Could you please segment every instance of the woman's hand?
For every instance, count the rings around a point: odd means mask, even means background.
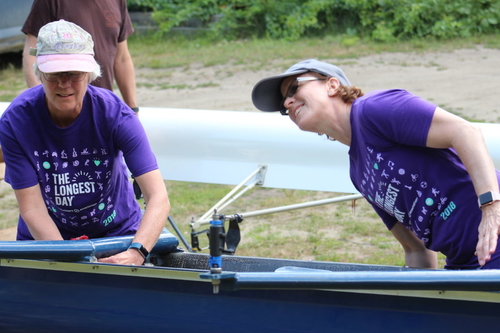
[[[478,228],[479,233],[478,237],[478,241],[476,249],[476,253],[480,265],[484,266],[486,262],[491,259],[491,255],[496,249],[498,240],[498,236],[500,232],[500,202],[495,202],[494,204],[486,206],[482,208],[482,219]]]
[[[125,251],[109,257],[105,258],[98,259],[98,262],[105,263],[125,265],[135,265],[139,266],[143,264],[145,260],[143,256],[142,256],[140,252],[134,249],[129,249]]]

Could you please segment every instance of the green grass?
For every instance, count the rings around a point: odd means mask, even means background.
[[[22,71],[11,64],[10,64],[5,68],[0,70],[0,101],[5,102],[9,102],[13,100],[19,93],[26,89],[26,85]]]
[[[404,265],[404,252],[399,244],[364,199],[356,200],[354,212],[350,201],[284,212],[245,218],[240,225],[242,232],[242,239],[237,251],[238,255],[325,261],[352,262],[369,264]],[[196,183],[166,181],[166,185],[170,196],[172,207],[171,215],[186,239],[190,241],[190,224],[193,218],[197,220],[232,189],[232,186]],[[260,188],[256,187],[220,212],[227,215],[238,213],[252,212],[256,210],[328,198],[343,195],[338,193]],[[202,248],[208,246],[208,238],[203,234],[199,236]],[[197,232],[209,227],[205,226],[196,230]],[[445,264],[441,255],[440,266]]]
[[[460,48],[467,48],[474,47],[480,44],[486,47],[495,48],[500,48],[500,42],[499,35],[491,35],[443,41],[429,39],[390,43],[379,43],[358,39],[354,39],[350,36],[329,36],[322,38],[308,38],[292,42],[263,39],[242,40],[229,42],[225,41],[216,42],[191,36],[175,36],[168,39],[160,39],[149,36],[139,35],[133,35],[129,40],[129,46],[135,65],[139,68],[161,68],[188,67],[195,62],[205,67],[224,64],[240,65],[244,64],[248,69],[259,68],[274,60],[293,60],[314,57],[320,59],[354,59],[363,56],[385,52],[403,52],[448,51]]]

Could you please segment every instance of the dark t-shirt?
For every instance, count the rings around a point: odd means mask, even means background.
[[[114,74],[113,67],[115,57],[117,50],[117,44],[124,41],[134,32],[125,0],[35,0],[30,13],[22,29],[23,33],[38,36],[38,32],[41,27],[48,23],[62,19],[75,23],[92,35],[94,42],[94,47],[95,57],[101,68],[102,76],[93,82],[93,85],[112,90]]]

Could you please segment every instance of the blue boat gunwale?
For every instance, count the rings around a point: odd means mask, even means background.
[[[65,272],[70,273],[111,275],[135,278],[188,281],[205,284],[207,289],[211,291],[211,281],[200,277],[200,275],[209,273],[203,263],[208,261],[208,255],[199,253],[195,254],[178,252],[180,253],[156,254],[152,260],[162,262],[162,266],[136,266],[120,265],[86,262],[68,262],[64,261],[17,259],[0,259],[0,271],[4,268],[13,268],[29,270],[40,270]],[[277,266],[286,267],[300,267],[300,265],[324,267],[328,266],[342,272],[350,270],[351,272],[372,273],[382,270],[386,272],[400,272],[421,271],[401,267],[342,263],[320,262],[266,258],[234,256],[224,256],[224,260],[231,268],[235,268],[235,262],[240,263],[243,270],[236,273],[241,275],[258,273],[258,267],[273,267]],[[320,290],[324,292],[336,292],[373,295],[450,300],[489,303],[500,303],[500,293],[489,291],[426,290],[388,289],[311,288],[302,288],[302,290]],[[163,265],[177,261],[186,260],[196,261],[185,265],[186,267],[167,266]],[[274,274],[272,270],[267,269],[266,273]],[[248,273],[249,267],[253,272]]]

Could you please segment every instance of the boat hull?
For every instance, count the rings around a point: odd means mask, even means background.
[[[158,258],[164,263],[177,262],[176,267],[139,267],[84,263],[75,263],[35,260],[1,259],[0,272],[0,332],[130,332],[138,330],[145,332],[300,332],[400,332],[443,332],[452,330],[467,332],[495,327],[500,309],[498,293],[484,292],[365,290],[282,289],[222,290],[215,295],[209,280],[200,279],[200,274],[208,272],[203,269],[181,267],[192,265],[193,261],[205,262],[207,256],[178,253]],[[245,272],[259,270],[259,266],[269,267],[307,264],[311,262],[257,258],[231,257],[227,265]],[[395,267],[322,263],[317,266],[336,268],[340,270],[397,271],[402,269]]]

